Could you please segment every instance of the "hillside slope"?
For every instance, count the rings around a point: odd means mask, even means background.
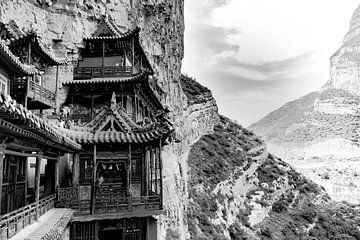
[[[353,208],[344,204],[336,204],[331,201],[323,189],[297,172],[288,164],[268,153],[264,141],[259,137],[225,117],[217,116],[218,120],[212,131],[202,136],[191,147],[187,158],[188,170],[188,190],[189,198],[187,214],[187,221],[191,240],[213,240],[267,239],[360,239],[360,221],[359,212]],[[189,101],[196,105],[200,102],[204,103],[212,98],[209,90],[195,81],[194,79],[183,77],[181,83],[183,90]],[[218,113],[212,113],[214,119]]]
[[[360,73],[359,65],[360,59],[360,6],[355,11],[351,20],[349,31],[345,34],[343,45],[330,58],[330,79],[320,91],[312,93],[292,102],[286,104],[279,109],[271,113],[250,127],[255,133],[263,137],[268,145],[269,151],[285,160],[313,180],[325,187],[327,191],[334,200],[340,201],[344,200],[356,204],[360,204],[360,144],[359,140],[360,134],[360,83],[359,79]]]
[[[236,240],[244,239],[360,239],[360,221],[359,212],[348,206],[340,204],[334,205],[322,189],[316,184],[306,179],[281,160],[268,153],[262,140],[252,133],[222,116],[220,122],[215,126],[213,133],[203,136],[191,149],[188,161],[189,165],[189,201],[188,224],[192,240],[208,239],[232,239]]]

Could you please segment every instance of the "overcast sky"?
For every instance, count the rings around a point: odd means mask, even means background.
[[[185,0],[185,55],[182,72],[196,78],[200,82],[211,89],[218,103],[220,112],[246,126],[255,122],[287,102],[300,97],[312,91],[319,90],[329,78],[329,57],[341,46],[343,38],[349,27],[349,23],[353,12],[360,3],[360,0]]]

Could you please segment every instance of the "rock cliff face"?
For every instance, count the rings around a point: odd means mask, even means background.
[[[41,37],[41,41],[59,57],[66,57],[71,64],[78,59],[79,50],[83,45],[83,37],[88,37],[95,31],[98,22],[106,12],[115,20],[118,25],[128,29],[140,27],[140,41],[153,68],[159,85],[164,91],[163,103],[170,111],[170,119],[174,124],[177,135],[181,141],[165,146],[163,150],[164,186],[164,201],[166,214],[159,219],[160,225],[159,232],[162,239],[171,239],[175,236],[180,239],[185,239],[187,235],[187,224],[184,215],[187,201],[186,182],[186,156],[190,143],[205,131],[212,128],[211,122],[202,123],[209,116],[206,112],[216,108],[211,104],[202,111],[200,106],[189,106],[185,96],[180,86],[180,69],[183,56],[184,2],[176,0],[155,0],[149,1],[143,0],[16,0],[5,0],[0,2],[0,21],[6,23],[12,20],[24,31],[35,30]],[[58,107],[64,102],[67,89],[63,88],[61,82],[72,79],[74,65],[70,64],[66,67],[61,67],[59,77]],[[55,89],[55,71],[50,71],[44,76],[50,78],[49,87]],[[200,129],[196,124],[206,127]]]
[[[159,217],[159,239],[235,239],[296,239],[302,236],[307,236],[311,239],[359,239],[357,211],[341,205],[342,209],[330,210],[327,205],[331,203],[322,189],[296,172],[287,164],[268,153],[263,141],[252,133],[227,119],[218,115],[216,103],[208,89],[200,85],[193,79],[181,75],[180,71],[183,54],[183,32],[184,28],[183,9],[183,1],[173,0],[98,0],[21,0],[11,1],[0,1],[0,20],[6,23],[13,19],[18,26],[25,30],[35,29],[42,38],[42,41],[59,56],[65,56],[70,62],[78,58],[78,48],[82,46],[82,38],[90,35],[95,29],[97,22],[106,11],[123,28],[141,27],[141,43],[155,71],[155,76],[165,93],[163,102],[170,110],[170,120],[174,123],[176,140],[164,146],[162,153],[163,165],[163,189],[165,214]],[[60,82],[72,79],[73,65],[71,64],[60,70]],[[63,101],[66,90],[59,84],[58,104]],[[53,76],[50,71],[47,76]]]
[[[330,195],[336,200],[344,200],[354,203],[360,204],[360,182],[359,173],[360,150],[359,139],[360,113],[359,109],[360,91],[360,71],[359,67],[360,57],[360,7],[354,12],[351,22],[349,31],[345,36],[343,45],[330,59],[330,79],[320,91],[311,93],[297,100],[288,103],[251,126],[255,133],[264,137],[271,152],[293,164],[298,169],[318,183],[324,186]]]

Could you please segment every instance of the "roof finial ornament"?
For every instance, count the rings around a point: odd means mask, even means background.
[[[112,93],[111,104],[111,109],[114,110],[116,109],[116,96],[115,92]]]
[[[105,11],[105,21],[108,21],[109,19],[109,10],[107,5],[106,4]]]

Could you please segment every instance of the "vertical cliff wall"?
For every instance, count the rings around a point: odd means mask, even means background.
[[[359,53],[360,55],[360,46],[359,42],[360,38],[360,6],[354,12],[350,23],[350,27],[344,38],[343,45],[333,55],[330,60],[330,80],[327,85],[330,87],[335,88],[341,89],[349,91],[353,93],[360,94],[360,70],[359,66],[360,60]]]
[[[153,68],[159,85],[165,92],[163,102],[170,111],[169,118],[174,124],[176,131],[177,141],[164,146],[162,155],[163,159],[164,177],[164,201],[166,214],[159,217],[159,230],[160,239],[184,239],[188,237],[186,216],[185,211],[187,203],[186,175],[187,171],[186,163],[189,145],[212,127],[214,121],[211,117],[212,113],[218,111],[212,102],[205,108],[200,104],[190,107],[180,86],[180,70],[184,46],[183,42],[184,22],[184,2],[180,0],[80,0],[17,0],[13,1],[3,0],[0,4],[0,20],[5,23],[13,20],[23,31],[35,30],[41,38],[42,42],[58,57],[66,57],[70,63],[74,63],[78,57],[79,50],[83,45],[82,39],[89,36],[96,30],[97,23],[106,12],[115,20],[118,25],[128,29],[140,26],[140,41]],[[67,89],[63,88],[61,82],[72,79],[73,69],[73,64],[60,68],[58,106],[65,100]],[[46,73],[49,88],[55,89],[55,68]]]

